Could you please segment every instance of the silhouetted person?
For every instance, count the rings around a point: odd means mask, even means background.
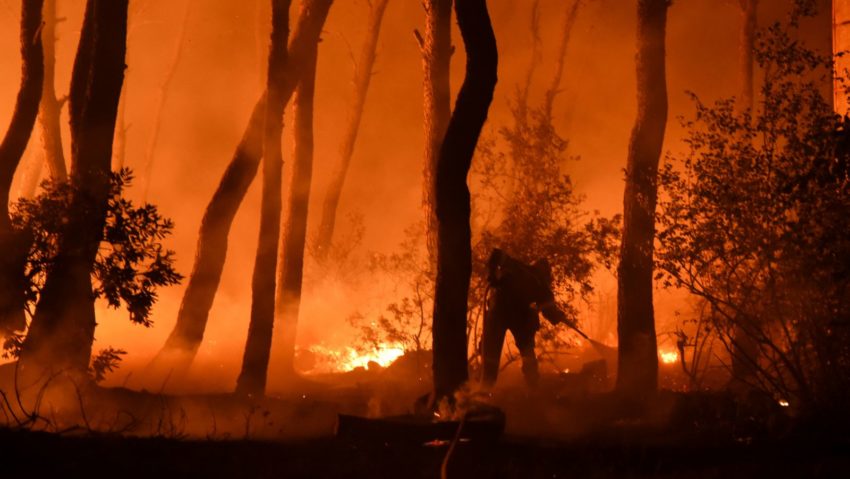
[[[488,261],[488,281],[491,289],[487,311],[485,315],[482,335],[483,381],[486,385],[494,384],[498,375],[502,348],[507,330],[511,332],[522,357],[522,372],[529,387],[536,385],[538,378],[538,368],[537,359],[534,351],[536,334],[540,326],[538,312],[553,324],[568,323],[566,316],[556,305],[552,288],[552,279],[551,268],[547,260],[541,259],[530,266],[511,257],[496,247],[492,252]]]

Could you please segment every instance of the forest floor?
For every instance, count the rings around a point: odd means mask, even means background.
[[[367,431],[335,436],[338,414],[377,418],[407,413],[425,388],[415,374],[402,381],[384,372],[360,371],[302,382],[295,390],[261,399],[236,398],[228,394],[171,395],[118,388],[94,388],[59,391],[66,404],[45,397],[37,413],[43,418],[32,427],[0,427],[0,477],[109,477],[119,479],[135,477],[424,477],[438,477],[451,441],[423,441],[421,437],[387,437]],[[694,478],[837,478],[850,477],[850,434],[840,427],[804,429],[788,410],[771,401],[753,399],[745,403],[724,392],[685,393],[662,390],[647,406],[625,401],[610,393],[595,391],[572,375],[547,376],[534,392],[507,374],[500,387],[482,396],[506,414],[503,436],[457,442],[448,462],[448,477],[593,478],[613,477]]]

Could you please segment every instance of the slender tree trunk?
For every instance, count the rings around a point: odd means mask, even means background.
[[[425,10],[426,24],[424,39],[420,39],[420,46],[423,59],[424,81],[424,114],[425,148],[423,175],[423,208],[426,212],[426,241],[428,253],[432,264],[436,264],[437,250],[437,221],[435,211],[435,195],[434,188],[437,165],[440,149],[451,115],[450,66],[452,53],[451,34],[452,0],[424,0],[423,5]]]
[[[154,104],[154,119],[145,154],[144,188],[143,197],[147,198],[152,178],[156,151],[159,139],[159,134],[161,129],[164,106],[178,65],[185,49],[185,40],[188,22],[192,5],[194,0],[186,0],[179,33],[170,62],[167,67]]]
[[[264,123],[263,154],[263,178],[260,231],[252,281],[252,297],[250,323],[241,372],[237,380],[236,390],[238,394],[260,396],[264,395],[271,347],[274,317],[275,279],[279,241],[281,206],[281,179],[283,163],[281,145],[285,103],[281,93],[288,58],[287,45],[289,30],[289,11],[291,0],[272,0],[272,30],[269,54],[269,63],[266,88],[267,99]]]
[[[565,64],[567,50],[571,36],[572,31],[582,0],[574,0],[572,6],[567,9],[562,30],[561,40],[559,44],[555,71],[550,88],[545,92],[544,111],[547,116],[551,119],[555,99],[560,90]]]
[[[94,338],[95,321],[91,277],[92,268],[103,233],[110,183],[110,167],[114,130],[125,65],[128,0],[88,0],[71,85],[70,106],[72,149],[71,182],[74,188],[68,211],[68,220],[60,235],[56,258],[49,270],[22,354],[22,359],[54,367],[83,371],[87,368]]]
[[[654,217],[657,198],[657,172],[664,139],[668,109],[666,88],[665,51],[666,18],[669,0],[638,0],[637,52],[636,61],[638,110],[629,145],[624,198],[624,223],[618,271],[618,335],[619,341],[617,390],[624,393],[643,396],[656,390],[658,365],[653,303],[653,244],[655,233]]]
[[[191,274],[183,297],[175,326],[154,362],[154,367],[166,361],[173,361],[172,366],[180,373],[190,366],[201,344],[211,308],[220,280],[226,256],[229,231],[236,213],[251,183],[256,175],[262,154],[265,95],[256,104],[247,129],[208,206],[201,223],[196,254]],[[285,104],[291,97],[299,79],[296,65],[309,54],[310,50],[318,41],[333,0],[305,0],[288,49],[289,58],[285,70],[285,81],[280,93]]]
[[[526,109],[529,102],[529,96],[534,77],[537,69],[542,60],[542,39],[540,35],[540,0],[534,0],[531,6],[530,32],[532,37],[532,46],[529,65],[523,86],[519,93],[518,107]],[[523,111],[522,115],[524,116],[528,111]]]
[[[435,398],[450,397],[468,378],[466,323],[468,294],[471,269],[470,197],[467,177],[480,133],[487,117],[497,80],[498,51],[485,0],[459,0],[455,5],[456,16],[467,53],[466,75],[456,101],[455,108],[440,149],[434,187],[438,230],[436,286],[433,319],[433,366]]]
[[[754,56],[755,36],[757,25],[757,14],[758,0],[739,0],[741,11],[741,27],[739,45],[740,100],[737,105],[740,112],[751,112],[754,105]],[[733,379],[739,384],[746,384],[756,373],[752,361],[758,361],[759,347],[755,339],[749,334],[743,325],[736,325],[733,332],[734,337],[733,346],[734,350],[731,358]]]
[[[11,122],[0,145],[0,252],[0,338],[8,331],[22,330],[25,326],[24,307],[24,266],[28,244],[27,239],[12,226],[9,214],[9,204],[12,180],[27,146],[37,117],[42,89],[44,71],[42,41],[38,31],[41,26],[43,0],[23,0],[21,8],[20,37],[22,62],[21,81]]]
[[[61,135],[60,116],[62,104],[56,97],[55,86],[55,47],[57,42],[56,31],[57,18],[56,5],[56,0],[44,0],[42,36],[44,47],[44,71],[43,88],[38,119],[41,129],[41,142],[51,179],[58,181],[67,181],[67,170],[64,155]]]
[[[332,242],[337,210],[350,163],[353,155],[375,62],[378,39],[384,14],[389,0],[378,0],[371,6],[367,28],[367,37],[363,45],[359,59],[355,66],[354,74],[352,103],[347,123],[339,151],[339,161],[325,195],[319,229],[316,240],[316,247],[317,257],[321,262],[326,258]]]
[[[307,59],[305,64],[299,66],[302,73],[302,78],[295,101],[294,111],[295,147],[290,193],[283,231],[283,246],[280,259],[282,267],[279,272],[277,296],[276,313],[280,327],[282,367],[285,375],[295,375],[294,364],[295,343],[303,280],[303,268],[314,151],[313,119],[314,89],[316,72],[317,50]]]

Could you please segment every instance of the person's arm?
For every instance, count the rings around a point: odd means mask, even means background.
[[[566,315],[557,305],[553,299],[551,299],[538,305],[538,309],[549,322],[553,324],[564,323],[571,326],[573,323],[569,321]]]

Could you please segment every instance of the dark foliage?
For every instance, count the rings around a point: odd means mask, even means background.
[[[670,285],[683,287],[707,302],[710,326],[732,355],[746,355],[738,345],[743,333],[757,345],[757,350],[738,359],[749,363],[756,372],[750,384],[799,409],[810,411],[822,406],[836,408],[850,390],[850,232],[850,177],[848,173],[848,119],[836,116],[820,87],[832,81],[832,63],[793,40],[787,29],[777,24],[762,32],[756,44],[756,60],[765,73],[760,102],[754,112],[737,113],[734,98],[707,105],[696,99],[696,117],[686,122],[688,152],[668,158],[659,178],[664,197],[658,216],[658,277]]]
[[[149,327],[153,324],[149,313],[157,299],[156,288],[180,283],[182,277],[174,268],[174,252],[165,248],[162,241],[172,233],[173,221],[162,216],[154,205],[148,203],[138,207],[122,196],[122,192],[129,186],[133,178],[129,169],[123,169],[112,176],[105,228],[92,274],[95,284],[93,294],[95,298],[104,298],[112,308],[126,307],[132,322]],[[13,225],[20,231],[26,232],[32,239],[27,262],[27,307],[30,313],[37,302],[47,274],[58,248],[62,226],[67,220],[67,213],[73,187],[67,182],[46,181],[42,185],[42,192],[35,199],[21,199],[12,205]]]

